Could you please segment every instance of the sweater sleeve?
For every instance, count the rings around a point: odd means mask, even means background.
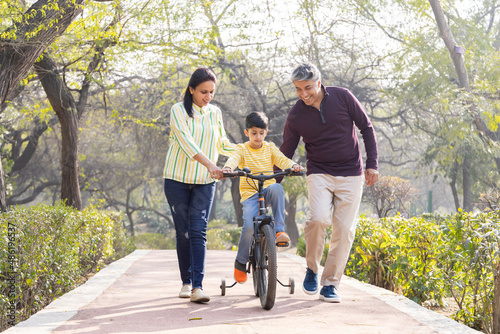
[[[237,144],[233,152],[223,167],[228,167],[232,169],[230,170],[235,170],[242,163],[243,159],[243,146],[244,145],[240,144],[238,146]]]
[[[366,169],[373,169],[378,170],[378,150],[376,137],[375,133],[374,128],[366,112],[360,103],[356,98],[350,91],[346,90],[347,94],[347,98],[348,108],[350,111],[354,122],[357,128],[359,129],[363,139],[367,157],[366,160]]]
[[[283,142],[280,147],[280,151],[287,157],[291,159],[292,158],[300,140],[300,136],[297,131],[293,127],[293,123],[290,116],[291,112],[292,114],[293,107],[287,118],[284,129],[283,136]]]
[[[272,159],[272,163],[283,170],[291,167],[296,164],[296,163],[287,157],[278,149],[274,143],[269,143],[270,147]]]

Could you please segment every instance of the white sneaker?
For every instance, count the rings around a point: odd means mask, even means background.
[[[183,285],[180,292],[179,293],[179,297],[182,298],[190,298],[191,294],[191,286],[190,284],[187,284]]]
[[[210,297],[204,293],[202,289],[200,288],[196,288],[191,292],[190,299],[191,302],[203,303],[208,302],[210,301]]]

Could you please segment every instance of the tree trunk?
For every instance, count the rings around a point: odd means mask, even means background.
[[[452,59],[457,77],[458,77],[459,87],[468,92],[472,90],[469,85],[469,80],[464,61],[464,56],[465,50],[457,44],[450,30],[439,0],[428,0],[432,8],[439,31],[440,35],[446,46]],[[472,209],[470,169],[471,164],[470,151],[470,147],[469,149],[468,158],[464,158],[463,169],[463,181],[464,201],[463,206],[465,211],[471,211]],[[489,138],[488,134],[490,133],[481,117],[476,105],[471,101],[467,101],[468,108],[472,113],[474,117],[474,123],[478,131],[479,135],[486,144],[491,145],[490,140],[493,138]]]
[[[497,263],[494,275],[494,289],[492,305],[493,310],[492,311],[492,333],[496,334],[500,332],[500,263]]]
[[[1,212],[5,212],[7,211],[6,198],[6,193],[5,180],[3,168],[1,158],[0,156],[0,208]]]
[[[231,179],[231,190],[232,200],[235,211],[236,219],[238,228],[243,226],[243,214],[242,205],[240,202],[241,199],[239,191],[239,186],[240,178],[236,177]]]
[[[457,190],[456,186],[456,182],[458,173],[458,163],[456,160],[453,165],[451,179],[450,185],[452,192],[453,197],[455,205],[455,209],[457,212],[460,207],[460,204]]]
[[[14,151],[13,149],[12,159],[14,163],[11,169],[10,173],[16,172],[20,171],[25,168],[31,159],[34,155],[38,147],[38,143],[40,138],[45,132],[49,126],[51,127],[58,123],[57,117],[54,117],[47,122],[49,123],[36,121],[37,123],[34,129],[27,139],[28,142],[25,147],[22,153],[20,153],[21,146],[25,145],[24,144],[24,140],[20,140],[16,143],[16,147]]]
[[[82,12],[84,0],[60,0],[56,1],[44,0],[39,0],[28,9],[23,17],[28,17],[26,20],[16,23],[5,32],[15,31],[15,39],[3,40],[0,44],[0,103],[4,103],[9,93],[15,89],[20,80],[25,77],[35,62],[48,46],[52,44],[56,38],[64,32],[76,16]]]
[[[453,62],[458,79],[460,88],[463,88],[468,91],[470,90],[469,83],[468,75],[465,66],[463,58],[463,51],[457,44],[450,30],[448,25],[442,8],[439,0],[428,0],[431,6],[434,13],[437,25],[440,33],[440,37],[442,38],[448,50]]]
[[[131,195],[136,186],[133,186],[127,190],[126,202],[125,203],[125,211],[130,223],[129,230],[132,236],[135,236],[135,226],[133,218],[133,211],[130,206]]]
[[[473,207],[471,191],[472,184],[471,177],[471,165],[472,163],[470,154],[471,150],[471,147],[466,147],[464,154],[462,166],[463,182],[463,207],[464,211],[468,212],[472,211]]]
[[[79,210],[82,210],[82,203],[79,184],[78,141],[78,117],[75,100],[58,75],[56,65],[46,53],[42,59],[35,64],[35,69],[50,102],[60,122],[62,138],[61,145],[61,169],[62,173],[61,186],[61,198],[67,205],[72,206]]]
[[[76,16],[82,12],[84,0],[61,0],[55,1],[43,0],[39,0],[30,7],[26,12],[27,19],[16,23],[6,31],[7,33],[14,32],[15,37],[8,40],[4,39],[0,40],[0,105],[3,106],[9,95],[17,86],[21,79],[25,77],[34,63],[47,47],[53,43],[57,37],[63,33]],[[6,210],[5,196],[6,192],[3,168],[0,160],[0,210]]]
[[[287,229],[287,232],[290,238],[292,247],[296,246],[298,242],[300,237],[298,228],[296,222],[297,197],[298,196],[291,196],[286,206],[285,224]]]

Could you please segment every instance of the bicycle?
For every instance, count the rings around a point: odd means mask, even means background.
[[[255,295],[260,298],[262,308],[269,310],[274,306],[276,293],[276,283],[289,288],[289,294],[294,294],[294,280],[290,276],[288,285],[283,284],[277,277],[277,270],[276,247],[287,247],[289,243],[276,244],[275,240],[274,223],[272,216],[266,215],[267,211],[264,199],[264,190],[263,186],[265,181],[274,178],[281,176],[303,176],[305,172],[294,172],[291,168],[269,175],[265,175],[262,173],[255,175],[251,173],[250,169],[246,168],[231,173],[223,172],[224,177],[246,177],[249,179],[256,180],[258,184],[257,188],[259,199],[259,215],[253,218],[254,228],[253,239],[246,271],[252,273],[254,290]],[[225,279],[221,279],[221,296],[224,296],[227,288],[231,288],[238,282],[234,282],[231,286],[226,286]]]

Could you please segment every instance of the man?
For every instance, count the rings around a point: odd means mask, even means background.
[[[373,185],[378,179],[378,154],[376,137],[372,124],[360,103],[347,89],[336,87],[326,87],[322,85],[319,70],[312,64],[301,64],[292,73],[291,77],[299,99],[288,114],[283,135],[283,143],[279,149],[288,157],[292,158],[301,137],[305,144],[307,163],[307,185],[310,210],[304,231],[306,246],[306,254],[307,270],[303,285],[304,292],[312,295],[318,292],[318,283],[322,285],[319,298],[327,302],[340,302],[342,298],[336,293],[346,264],[354,238],[357,222],[357,215],[362,195],[363,185],[363,168],[361,151],[354,125],[359,129],[363,139],[367,157],[365,175],[367,185]],[[325,242],[326,230],[331,224],[332,230],[329,251],[321,278],[318,282],[318,272]]]

